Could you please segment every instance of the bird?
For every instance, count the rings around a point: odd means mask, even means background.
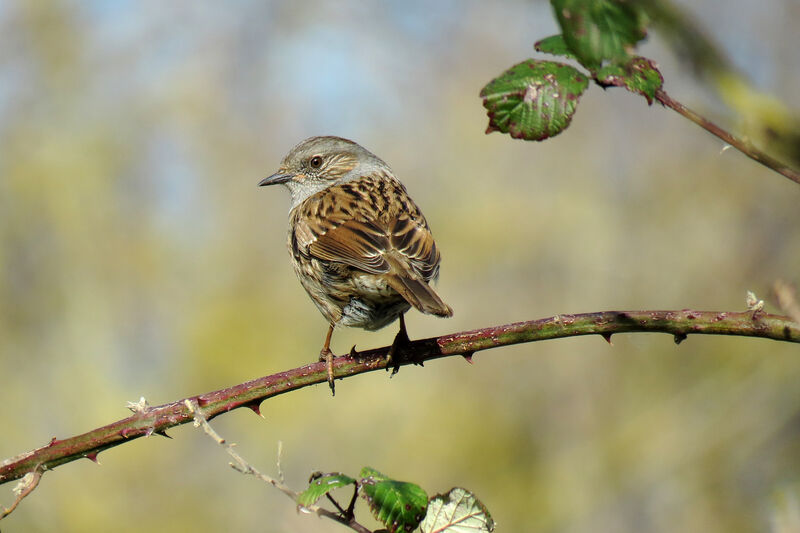
[[[335,390],[330,342],[334,329],[340,326],[357,327],[370,331],[378,330],[398,320],[400,328],[387,354],[387,370],[394,359],[397,372],[397,354],[409,341],[403,315],[412,307],[425,314],[450,317],[454,312],[430,285],[439,275],[440,253],[424,215],[408,194],[406,189],[383,160],[354,141],[334,136],[309,137],[293,147],[281,162],[278,171],[260,181],[258,186],[283,185],[290,191],[288,247],[294,271],[310,297],[330,325],[319,358],[326,362],[328,382],[333,395]]]

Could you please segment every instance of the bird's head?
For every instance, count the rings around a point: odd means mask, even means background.
[[[379,158],[355,142],[340,137],[325,136],[309,138],[296,145],[283,159],[277,172],[259,182],[259,186],[283,184],[290,190],[293,208],[314,194],[334,185],[379,171],[384,172],[388,171],[388,166]]]

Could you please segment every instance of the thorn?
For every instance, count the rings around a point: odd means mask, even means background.
[[[350,350],[349,352],[349,356],[352,357],[357,357],[358,353],[356,350],[356,345],[354,344]]]
[[[674,341],[677,346],[687,338],[687,334],[683,333],[679,333],[674,335]]]
[[[260,401],[256,401],[248,404],[245,404],[245,407],[249,408],[251,410],[257,415],[262,418],[264,418],[263,414],[261,412],[260,407],[261,403]]]
[[[154,427],[149,427],[145,432],[145,437],[149,437],[154,433],[155,429]]]
[[[85,457],[90,460],[96,464],[100,464],[98,460],[98,452],[90,452],[86,454],[85,453]]]
[[[171,436],[167,434],[166,430],[162,430],[158,431],[155,431],[155,435],[156,434],[169,439],[173,439],[172,438]]]
[[[470,364],[474,364],[473,359],[474,351],[463,353],[462,356],[466,361],[466,362]]]
[[[56,436],[52,437],[49,443],[48,442],[48,446],[53,446],[57,441],[58,440]]]
[[[613,345],[612,340],[611,342],[612,333],[602,333],[601,335],[609,345]]]

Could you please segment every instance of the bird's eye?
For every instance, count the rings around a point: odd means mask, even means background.
[[[317,155],[318,156],[314,156],[309,160],[309,164],[312,168],[316,169],[319,169],[322,165],[323,160],[321,156]]]

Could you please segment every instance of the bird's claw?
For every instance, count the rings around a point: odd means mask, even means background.
[[[391,367],[391,377],[398,373],[400,365],[401,357],[400,357],[402,350],[410,344],[410,340],[404,327],[403,329],[402,327],[395,337],[387,353],[386,360],[386,370],[389,371]]]

